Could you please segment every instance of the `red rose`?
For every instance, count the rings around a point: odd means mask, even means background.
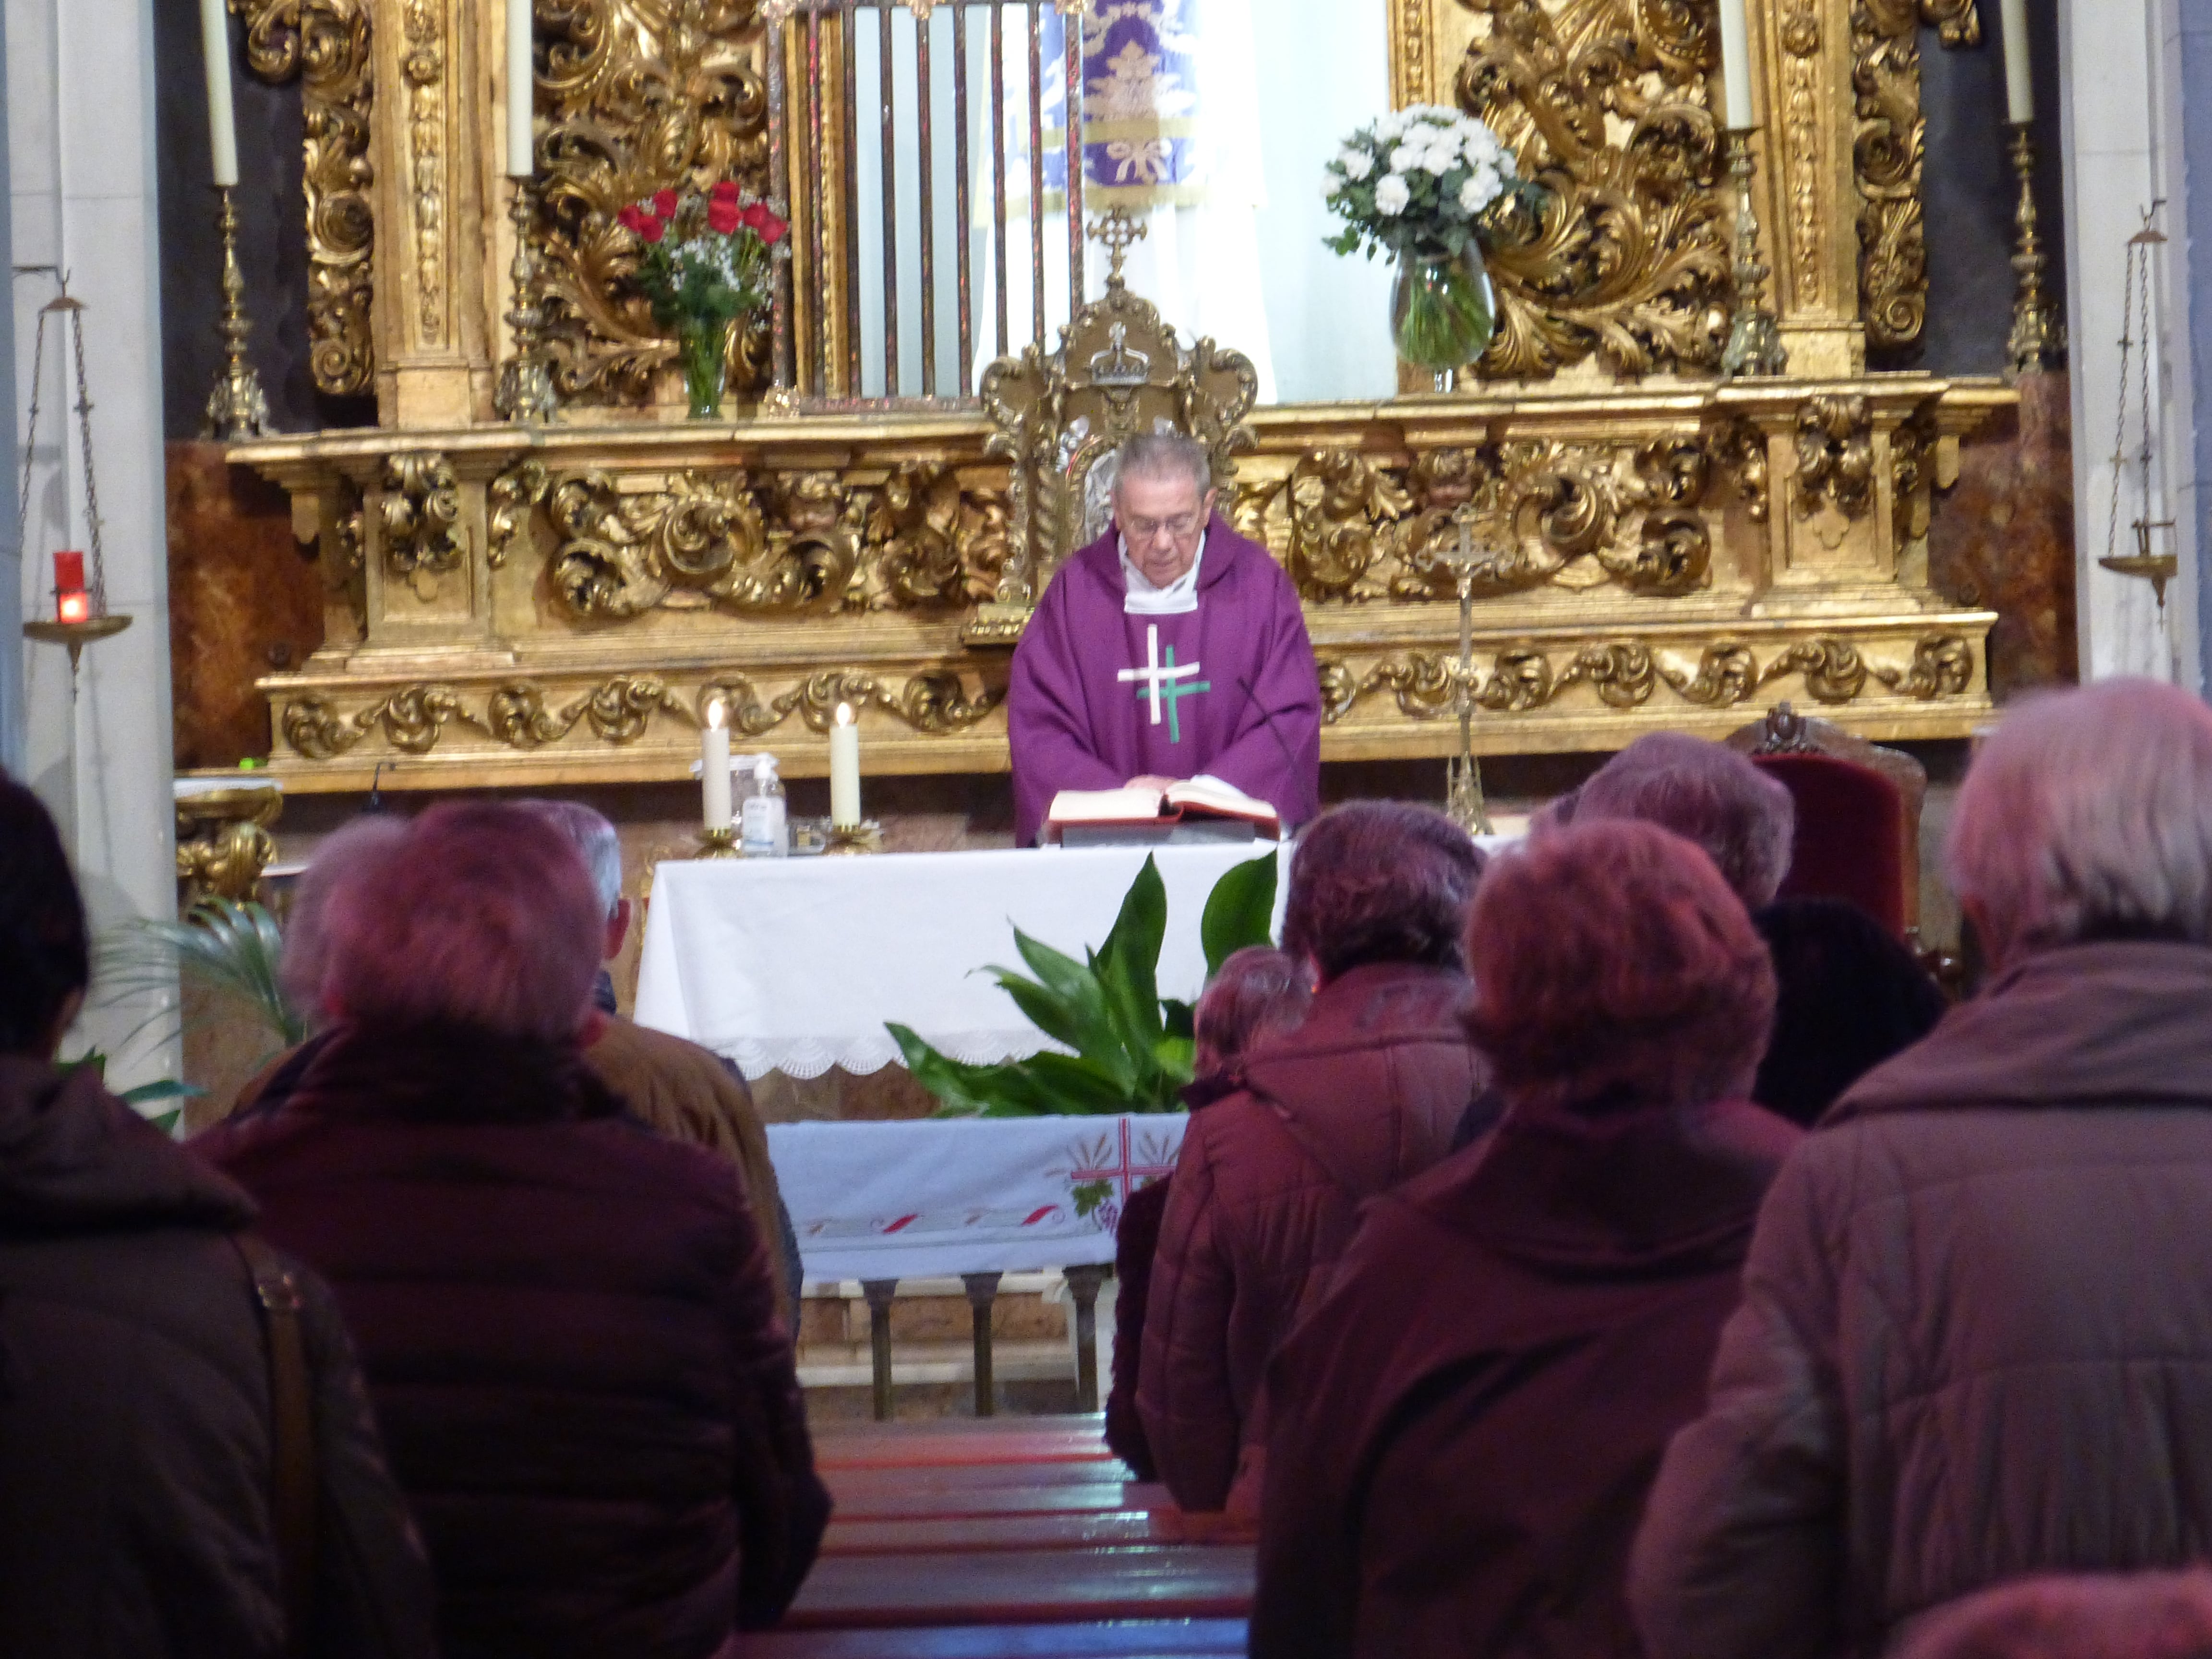
[[[667,226],[660,218],[641,214],[639,223],[635,227],[636,233],[647,242],[655,244],[661,242],[666,234]]]
[[[720,234],[727,235],[738,229],[741,221],[741,211],[735,202],[719,199],[709,199],[705,217],[710,230]]]
[[[678,198],[677,192],[672,189],[663,189],[656,193],[652,199],[653,210],[662,221],[672,218],[678,208]]]
[[[627,204],[619,210],[617,218],[619,223],[634,233],[640,233],[642,220],[646,217],[635,204]]]
[[[742,222],[757,234],[764,245],[773,246],[787,234],[787,225],[763,204],[757,203],[747,206],[741,216]]]
[[[714,185],[709,193],[709,203],[728,203],[734,205],[739,203],[741,192],[736,181],[725,179]]]

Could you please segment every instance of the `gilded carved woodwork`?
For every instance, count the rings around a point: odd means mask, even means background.
[[[496,477],[488,488],[487,559],[495,570],[504,567],[517,540],[526,538],[529,516],[533,509],[544,501],[551,489],[551,477],[543,461],[528,458]]]
[[[1826,255],[1823,199],[1821,127],[1825,118],[1821,51],[1823,38],[1819,12],[1810,0],[1796,0],[1784,13],[1779,33],[1783,53],[1783,175],[1788,206],[1784,221],[1790,254],[1791,296],[1795,301],[1815,308],[1825,302]]]
[[[1809,399],[1799,409],[1795,430],[1796,512],[1800,518],[1811,519],[1829,509],[1846,521],[1863,519],[1873,503],[1875,480],[1871,410],[1867,398],[1855,395],[1824,395]]]
[[[465,687],[439,683],[410,683],[349,713],[330,695],[312,692],[287,701],[278,720],[287,744],[309,761],[338,760],[375,732],[393,750],[410,757],[428,756],[455,726],[520,753],[544,750],[585,726],[600,744],[619,748],[637,745],[659,724],[692,733],[704,725],[707,704],[720,699],[730,714],[732,730],[756,738],[769,734],[796,714],[815,733],[828,732],[840,702],[882,711],[921,733],[951,732],[969,728],[987,718],[1003,701],[1004,685],[983,684],[972,692],[957,672],[933,670],[895,684],[864,670],[810,672],[787,689],[763,697],[752,677],[732,670],[709,672],[690,697],[677,691],[663,674],[616,674],[562,702],[541,684],[526,680],[506,681],[478,696]]]
[[[212,897],[242,902],[256,898],[264,870],[276,858],[277,847],[270,828],[281,817],[284,799],[281,790],[263,786],[210,791],[177,799],[175,805],[175,870],[181,887],[180,908],[186,909],[202,899]]]
[[[301,82],[304,123],[304,191],[308,268],[307,313],[311,371],[317,391],[334,396],[360,396],[371,391],[377,360],[372,319],[375,229],[370,192],[374,176],[369,154],[372,82],[368,0],[229,0],[230,9],[244,23],[246,61],[253,73],[270,82]]]
[[[1921,110],[1919,27],[1936,27],[1945,47],[1978,45],[1981,27],[1975,0],[1853,0],[1851,9],[1852,84],[1856,125],[1853,145],[1854,175],[1857,188],[1862,312],[1870,347],[1894,351],[1916,348],[1924,328],[1927,301],[1927,269],[1922,187],[1925,155],[1925,123]]]
[[[541,190],[539,237],[544,259],[541,303],[556,389],[567,404],[644,403],[676,349],[631,283],[643,246],[615,217],[623,206],[665,188],[734,178],[757,194],[768,189],[768,110],[757,0],[536,0],[542,66],[536,80]],[[765,318],[738,332],[733,357],[738,386],[756,387],[765,380],[769,364]]]
[[[1487,598],[1551,586],[1574,592],[1612,582],[1635,594],[1688,593],[1706,583],[1711,556],[1711,534],[1701,513],[1713,476],[1706,447],[1678,441],[1615,446],[1520,440],[1474,450],[1440,448],[1395,469],[1349,450],[1318,451],[1302,459],[1280,492],[1288,522],[1288,570],[1308,602],[1438,599],[1456,596],[1455,576],[1442,556],[1457,545],[1456,510],[1468,503],[1474,508],[1474,593]]]
[[[1960,635],[1943,631],[1917,639],[1904,662],[1875,662],[1850,641],[1832,637],[1796,641],[1766,653],[1753,645],[1729,640],[1707,645],[1692,659],[1638,639],[1611,640],[1562,653],[1530,646],[1500,650],[1474,672],[1474,699],[1479,709],[1497,715],[1527,714],[1547,708],[1575,686],[1588,685],[1605,707],[1623,711],[1641,708],[1664,686],[1684,703],[1711,708],[1735,708],[1790,677],[1801,677],[1806,694],[1824,705],[1850,704],[1874,687],[1925,702],[1966,695],[1975,667],[1972,646]],[[1340,658],[1324,658],[1321,664],[1325,723],[1339,725],[1364,701],[1387,692],[1401,713],[1416,721],[1455,717],[1459,664],[1447,653],[1414,651],[1383,660],[1358,673]]]
[[[407,47],[403,70],[408,84],[407,125],[418,302],[418,338],[423,346],[441,346],[446,341],[447,246],[445,149],[447,45],[443,0],[404,0],[404,27]]]
[[[419,599],[427,602],[435,598],[444,576],[460,569],[465,549],[459,532],[462,502],[459,482],[447,457],[435,452],[411,451],[388,456],[384,471],[384,489],[377,502],[385,568],[390,575],[411,586]]]
[[[1459,0],[1476,17],[1477,34],[1455,77],[1455,100],[1488,122],[1546,194],[1534,212],[1516,203],[1500,214],[1486,261],[1497,293],[1498,333],[1479,367],[1492,377],[1543,377],[1594,356],[1616,374],[1632,375],[1717,364],[1725,338],[1732,279],[1717,134],[1707,84],[1718,46],[1709,7],[1617,0]]]

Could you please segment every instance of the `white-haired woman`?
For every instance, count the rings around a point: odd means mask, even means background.
[[[1652,1659],[1711,1659],[1885,1650],[1929,1611],[1997,1582],[2037,1574],[2177,1566],[2203,1559],[2212,1538],[2212,710],[2172,687],[2119,680],[2023,704],[1987,744],[1963,786],[1950,836],[1949,871],[1997,969],[1983,998],[1949,1014],[1929,1038],[1864,1077],[1790,1159],[1769,1194],[1746,1269],[1746,1304],[1723,1337],[1706,1414],[1674,1439],[1656,1487],[1632,1573],[1632,1595]]]

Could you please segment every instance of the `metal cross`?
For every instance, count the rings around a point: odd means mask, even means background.
[[[1123,284],[1125,265],[1129,248],[1149,235],[1149,224],[1133,220],[1124,209],[1117,206],[1089,226],[1089,236],[1109,250],[1110,264],[1109,284],[1118,286]]]

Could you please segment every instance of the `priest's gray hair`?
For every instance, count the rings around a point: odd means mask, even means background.
[[[1189,478],[1201,498],[1212,486],[1212,460],[1206,447],[1196,440],[1173,431],[1138,435],[1125,441],[1117,453],[1116,491],[1121,479],[1133,476],[1159,477],[1179,476]]]
[[[1993,959],[2003,962],[2040,948],[2096,939],[2158,939],[2212,945],[2212,711],[2195,696],[2158,681],[2123,678],[2021,702],[1974,758],[1954,809],[1946,855],[1954,888],[1974,908]]]
[[[579,803],[547,799],[535,799],[522,803],[565,835],[582,859],[604,909],[611,917],[622,898],[623,865],[619,836],[613,823],[599,812]]]
[[[1625,819],[1652,823],[1702,848],[1747,908],[1756,910],[1771,902],[1790,867],[1796,807],[1788,788],[1744,757],[1721,744],[1677,732],[1654,732],[1639,738],[1606,763],[1581,787],[1571,811],[1574,823]]]

